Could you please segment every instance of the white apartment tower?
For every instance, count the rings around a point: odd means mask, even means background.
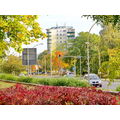
[[[75,29],[72,28],[74,27],[68,26],[55,26],[57,27],[52,27],[49,29],[47,29],[47,34],[48,36],[47,41],[47,45],[48,51],[52,51],[56,49],[57,45],[58,44],[63,43],[67,43],[68,41],[68,40],[76,38],[75,37]]]

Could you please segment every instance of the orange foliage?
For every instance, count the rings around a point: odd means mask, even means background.
[[[68,64],[63,62],[62,59],[62,58],[64,54],[64,53],[60,51],[56,51],[55,54],[54,58],[53,59],[53,64],[56,68],[57,69],[64,68],[68,67]]]

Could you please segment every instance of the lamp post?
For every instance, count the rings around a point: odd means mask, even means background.
[[[90,55],[89,50],[90,40],[89,42],[90,33],[92,29],[97,22],[95,22],[90,28],[88,32],[88,36],[86,44],[87,44],[87,61],[88,69],[87,67],[88,74],[88,78],[89,80],[90,68]]]

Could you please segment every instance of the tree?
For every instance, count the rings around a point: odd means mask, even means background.
[[[87,53],[86,49],[87,51],[86,47],[86,44],[88,37],[89,34],[90,46],[90,64],[91,72],[97,73],[98,72],[99,64],[99,59],[98,55],[99,56],[98,52],[100,39],[100,36],[95,34],[91,34],[87,32],[80,32],[76,38],[76,39],[71,41],[72,44],[71,45],[68,49],[68,57],[69,55],[72,56],[82,56],[81,61],[82,63],[81,62],[82,68],[82,73],[86,73],[87,71],[87,55],[86,51]],[[77,73],[79,73],[80,61],[78,58],[77,60],[77,64],[76,62],[77,69]],[[72,69],[73,65],[74,64],[71,64],[73,60],[73,59],[70,60],[69,58],[66,58],[66,62],[69,59],[69,65],[70,63]]]
[[[104,49],[106,47],[108,49],[112,49],[118,47],[116,48],[120,47],[120,31],[114,27],[113,28],[112,24],[107,24],[109,25],[102,27],[104,28],[100,31],[101,41],[102,45],[103,43]]]
[[[107,61],[103,62],[101,68],[99,70],[104,76],[110,79],[110,81],[112,81],[116,78],[119,78],[120,76],[120,49],[109,49],[108,51],[109,57],[109,61]]]
[[[43,71],[50,71],[50,53],[46,50],[44,51],[38,55],[38,61],[41,66]]]
[[[119,24],[120,26],[120,15],[83,15],[85,17],[90,18],[94,21],[97,21],[95,22],[102,25],[106,25],[111,24],[115,27],[116,25],[119,30],[120,28]]]
[[[22,65],[22,61],[19,57],[11,55],[9,56],[8,56],[6,60],[3,61],[0,67],[1,67],[1,71],[5,73],[13,73],[17,75],[23,71],[25,71],[25,66]]]
[[[19,52],[22,50],[22,44],[30,44],[31,42],[38,41],[39,37],[40,38],[44,39],[42,38],[46,37],[46,34],[43,33],[39,24],[36,20],[37,20],[38,16],[36,15],[0,15],[0,54],[4,53],[2,52],[6,50],[7,50],[11,47],[15,49],[18,53]]]
[[[64,53],[60,51],[55,51],[53,59],[53,63],[54,69],[60,72],[61,69],[69,67],[68,66],[68,64],[63,61],[62,58],[64,55]]]
[[[118,29],[114,27],[110,24],[107,24],[109,25],[102,27],[104,28],[100,31],[101,41],[101,52],[102,58],[101,56],[102,64],[102,65],[100,69],[99,70],[102,74],[102,75],[107,77],[111,80],[116,79],[114,78],[119,78],[120,74],[118,73],[120,73],[119,64],[120,61],[119,60],[120,58],[118,49],[120,49],[120,35],[119,35],[120,33]],[[115,57],[113,57],[112,58],[112,54],[114,54],[113,56],[115,55]],[[118,52],[115,52],[116,51]]]

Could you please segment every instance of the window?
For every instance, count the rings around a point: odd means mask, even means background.
[[[59,42],[62,43],[62,41]]]

